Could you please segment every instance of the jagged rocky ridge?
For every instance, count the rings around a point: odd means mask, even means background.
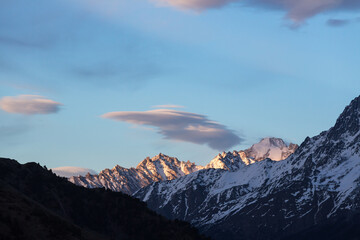
[[[99,188],[103,187],[114,191],[126,193],[130,195],[142,188],[154,182],[177,179],[178,178],[203,169],[216,168],[233,171],[239,168],[242,163],[249,164],[263,160],[269,157],[275,160],[283,160],[294,152],[298,146],[295,144],[286,145],[282,139],[276,138],[264,138],[259,143],[255,144],[249,149],[242,151],[224,152],[219,154],[205,167],[193,164],[195,163],[180,161],[176,158],[165,155],[161,153],[152,158],[148,157],[138,164],[137,168],[124,168],[118,165],[111,169],[105,169],[98,174],[88,174],[85,176],[74,176],[69,178],[69,181],[77,185],[89,188]]]
[[[180,221],[170,221],[148,209],[144,203],[125,194],[102,189],[88,189],[71,184],[67,179],[58,177],[50,171],[35,163],[20,164],[14,160],[0,158],[0,240],[46,240],[50,239],[59,240],[148,240],[171,239],[185,240],[206,239],[198,234],[196,229],[192,227],[187,223]]]
[[[300,235],[306,237],[302,239],[352,239],[358,231],[343,230],[342,236],[325,234],[337,226],[347,226],[355,230],[360,221],[360,96],[347,106],[332,128],[312,138],[307,137],[294,154],[282,161],[273,161],[268,159],[248,165],[240,162],[241,166],[236,171],[225,171],[221,169],[210,169],[196,172],[172,181],[154,183],[138,191],[135,196],[147,203],[149,207],[169,218],[189,221],[203,232],[216,239],[301,239]],[[358,235],[353,239],[359,239]]]
[[[99,188],[103,187],[114,191],[126,193],[130,195],[137,190],[154,182],[168,180],[172,180],[196,171],[202,168],[189,161],[188,162],[180,161],[176,158],[165,155],[161,153],[152,158],[148,157],[138,164],[137,168],[129,168],[131,169],[124,168],[118,165],[111,169],[106,169],[102,171],[97,175],[88,174],[85,176],[76,176],[69,178],[69,181],[77,185],[89,188]]]

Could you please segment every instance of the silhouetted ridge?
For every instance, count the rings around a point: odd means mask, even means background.
[[[187,239],[205,239],[199,233],[187,223],[179,221],[170,221],[148,209],[144,203],[125,194],[103,189],[88,189],[77,186],[67,181],[67,179],[58,177],[50,171],[35,163],[20,164],[14,160],[0,158],[0,200],[8,203],[6,199],[11,198],[11,208],[4,208],[5,204],[1,204],[0,219],[0,239],[85,239]],[[24,235],[16,237],[10,235],[15,224]],[[24,204],[22,199],[28,199]],[[52,233],[53,228],[58,229]],[[10,217],[13,221],[7,221]],[[35,209],[36,214],[31,212]]]
[[[329,138],[336,140],[337,139],[342,135],[346,133],[348,133],[351,137],[360,131],[360,96],[351,101],[351,102],[344,110],[337,120],[336,123],[333,128],[330,129],[329,134],[328,133]]]

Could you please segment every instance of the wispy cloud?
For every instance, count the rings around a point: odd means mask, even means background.
[[[50,39],[43,39],[38,41],[26,39],[22,39],[5,36],[0,36],[0,45],[5,45],[17,47],[32,48],[39,49],[43,49],[48,48],[53,45],[54,41]]]
[[[12,113],[28,115],[41,114],[48,114],[55,113],[59,111],[62,104],[49,99],[44,98],[43,96],[33,95],[21,95],[17,96],[7,96],[0,99],[0,108],[8,113]]]
[[[346,19],[330,19],[327,21],[327,25],[328,25],[332,27],[341,27],[348,24],[350,21]]]
[[[6,139],[11,138],[11,137],[20,135],[28,131],[29,131],[30,127],[28,125],[22,124],[14,124],[10,125],[1,125],[0,128],[0,142],[1,142]]]
[[[87,66],[79,66],[70,68],[70,74],[77,76],[81,80],[85,82],[89,82],[97,84],[103,86],[114,86],[114,84],[122,84],[126,83],[128,85],[141,85],[161,74],[162,70],[156,63],[148,61],[147,59],[143,59],[144,56],[138,58],[138,53],[132,53],[128,52],[128,61],[122,60],[115,64],[108,61],[97,63]]]
[[[112,112],[102,115],[103,118],[113,119],[113,120],[126,122],[138,125],[145,125],[157,127],[159,133],[166,139],[188,142],[199,144],[205,144],[214,149],[222,151],[227,149],[240,143],[243,140],[231,130],[230,130],[225,126],[213,121],[209,120],[206,116],[194,113],[165,109],[154,109],[156,110],[142,111],[132,111]]]
[[[323,12],[330,11],[335,11],[360,10],[360,1],[356,0],[152,0],[162,5],[166,5],[181,9],[185,9],[197,11],[203,11],[212,8],[220,8],[232,3],[237,3],[246,6],[273,9],[279,9],[286,12],[286,18],[290,19],[295,25],[303,23],[307,19]]]
[[[359,17],[357,18],[340,19],[338,19],[332,18],[327,20],[326,24],[331,27],[342,27],[351,24],[356,24],[360,23],[360,19]]]
[[[80,68],[74,68],[73,71],[76,75],[86,78],[93,78],[102,79],[110,77],[112,77],[118,74],[120,72],[115,68],[108,66],[110,65],[104,66],[106,65],[102,65],[100,66],[92,67],[84,68],[86,67]]]

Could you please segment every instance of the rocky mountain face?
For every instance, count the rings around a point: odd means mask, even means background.
[[[102,171],[97,175],[88,174],[85,176],[78,176],[70,177],[69,181],[77,185],[89,188],[100,188],[104,187],[113,191],[126,193],[130,195],[139,189],[152,183],[159,181],[172,180],[177,178],[202,169],[202,166],[197,166],[193,163],[180,161],[176,158],[165,155],[161,153],[152,158],[148,157],[138,164],[137,168],[129,168],[131,169],[124,168],[118,165],[111,169],[106,169]]]
[[[250,159],[256,162],[261,161],[267,158],[269,158],[275,161],[278,161],[283,160],[290,156],[298,148],[297,144],[290,143],[288,146],[282,139],[278,138],[265,138],[260,141],[260,142],[253,145],[248,149],[244,151],[244,152],[249,160]]]
[[[295,152],[298,147],[298,145],[291,143],[288,146],[281,138],[263,138],[260,142],[253,145],[250,148],[243,151],[224,152],[217,155],[205,168],[207,169],[211,168],[228,170],[230,171],[234,171],[238,169],[245,163],[247,165],[269,158],[275,161],[279,161],[285,159]]]
[[[124,194],[102,189],[88,189],[71,184],[67,179],[58,177],[50,171],[35,163],[20,164],[14,160],[0,158],[0,240],[47,240],[51,239],[58,240],[123,240],[155,240],[164,239],[185,240],[206,239],[198,234],[196,229],[192,227],[187,223],[180,221],[170,221],[148,209],[143,202]]]
[[[173,180],[203,169],[216,168],[233,171],[239,168],[243,163],[248,164],[263,160],[272,156],[276,160],[283,160],[295,151],[297,147],[296,143],[287,146],[282,139],[276,138],[264,138],[259,143],[255,144],[250,148],[244,151],[224,152],[217,156],[205,167],[193,164],[195,163],[180,161],[176,158],[165,155],[161,153],[152,158],[148,157],[138,164],[136,168],[127,169],[118,165],[111,169],[105,169],[98,174],[88,174],[85,176],[74,176],[69,178],[69,181],[77,185],[89,188],[99,188],[104,187],[111,190],[125,193],[130,195],[134,193],[138,190],[154,182],[169,180]]]
[[[172,181],[154,183],[138,191],[135,196],[147,203],[150,208],[169,218],[185,220],[200,228],[202,232],[216,239],[360,239],[355,234],[360,232],[355,230],[360,222],[360,96],[347,106],[332,128],[312,138],[308,137],[292,155],[282,161],[275,161],[268,159],[261,161],[254,161],[267,156],[286,156],[286,154],[271,151],[266,154],[257,154],[259,147],[255,145],[243,154],[253,152],[254,163],[249,164],[243,161],[238,161],[239,167],[231,171],[220,169],[208,169],[196,172]],[[334,232],[340,226],[348,226],[340,231]],[[233,153],[229,158],[238,157],[238,153]],[[343,238],[338,235],[345,236],[350,238]],[[288,145],[291,149],[295,147]]]

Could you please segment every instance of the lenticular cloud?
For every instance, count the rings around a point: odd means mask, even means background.
[[[10,96],[3,97],[0,101],[0,108],[5,111],[9,113],[13,113],[29,115],[40,114],[49,114],[58,112],[60,109],[61,103],[36,95],[20,95],[12,97]]]
[[[140,125],[146,125],[156,127],[161,135],[166,139],[188,142],[199,144],[205,144],[214,149],[222,151],[240,143],[242,139],[235,134],[225,126],[213,121],[210,121],[206,116],[198,114],[181,111],[166,109],[158,109],[143,112],[137,111],[110,112],[105,114],[101,117]]]

